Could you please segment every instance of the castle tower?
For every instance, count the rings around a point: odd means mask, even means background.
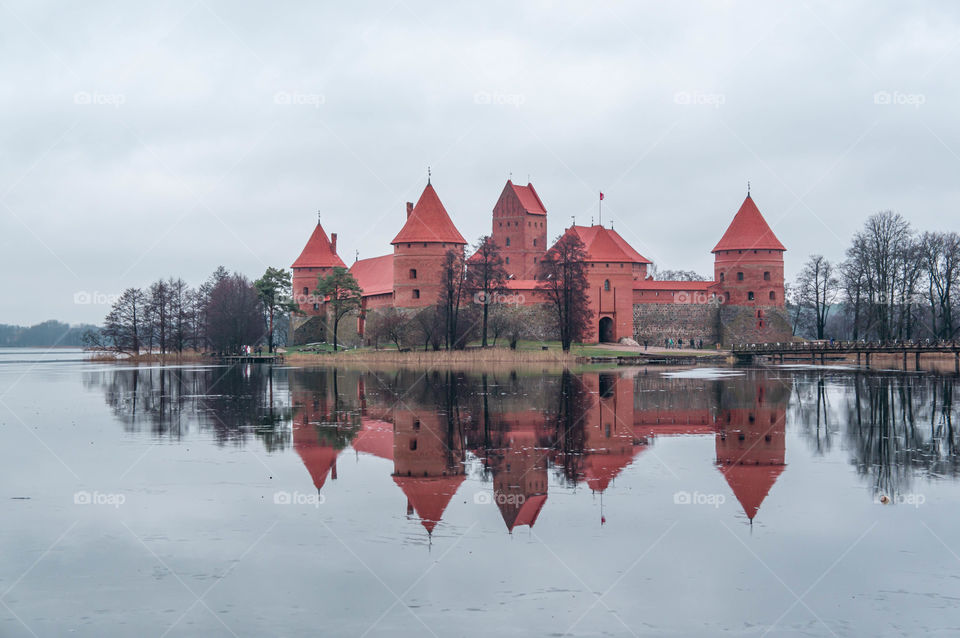
[[[403,227],[391,243],[394,247],[393,285],[393,304],[397,307],[423,307],[431,305],[437,301],[441,288],[442,270],[446,253],[453,248],[462,256],[466,242],[453,223],[429,180],[416,205],[407,202],[407,217]]]
[[[506,272],[514,279],[535,279],[539,261],[547,249],[546,240],[547,224],[545,208],[531,182],[526,186],[518,186],[508,180],[493,210],[492,237],[500,249]]]
[[[319,300],[313,299],[313,293],[316,288],[320,276],[326,276],[335,266],[346,267],[336,252],[337,234],[332,234],[329,240],[319,220],[313,232],[300,255],[292,265],[292,285],[294,297],[302,311],[307,315],[314,316],[321,314]]]
[[[770,382],[749,378],[738,383],[724,393],[717,421],[716,446],[716,463],[751,523],[769,492],[785,467],[785,417],[790,388],[780,381]]]
[[[712,251],[715,256],[715,281],[726,304],[739,306],[783,308],[785,304],[784,295],[784,275],[783,254],[786,250],[770,228],[751,197],[749,193],[719,242]]]

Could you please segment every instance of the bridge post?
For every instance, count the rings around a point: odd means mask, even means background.
[[[867,368],[871,367],[870,366],[870,352],[865,352],[865,363]]]
[[[904,371],[908,370],[907,369],[907,353],[905,349],[904,348],[903,355],[903,363]]]
[[[960,375],[960,351],[954,352],[955,356],[955,374]]]
[[[857,352],[857,365],[860,366],[861,362],[861,354],[859,350]]]
[[[784,355],[782,351],[779,355],[779,360],[780,364],[783,364],[784,362]]]
[[[915,368],[916,372],[921,370],[920,361],[921,355],[920,350],[917,350],[915,356]]]

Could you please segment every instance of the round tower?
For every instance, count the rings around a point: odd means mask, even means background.
[[[784,269],[783,254],[786,250],[771,230],[749,193],[721,239],[712,251],[715,256],[715,281],[725,305],[784,308]]]
[[[391,243],[394,247],[393,262],[394,287],[393,306],[402,308],[430,306],[437,302],[442,286],[442,273],[447,251],[454,250],[462,258],[466,242],[453,223],[429,180],[416,205],[407,202],[406,219],[403,227]]]

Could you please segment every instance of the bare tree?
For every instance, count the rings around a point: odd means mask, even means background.
[[[465,345],[465,339],[460,328],[459,322],[462,299],[467,288],[465,262],[462,250],[451,249],[446,252],[441,274],[441,289],[437,304],[442,318],[445,332],[444,338],[447,349],[459,349]]]
[[[573,341],[582,339],[586,333],[593,314],[589,307],[587,299],[588,282],[586,272],[586,257],[585,246],[576,234],[569,232],[561,236],[546,253],[539,263],[538,276],[538,290],[543,291],[551,306],[559,329],[562,349],[568,352]]]
[[[798,292],[800,305],[810,309],[813,315],[816,335],[816,339],[824,339],[824,333],[828,315],[838,293],[838,280],[834,273],[833,265],[821,255],[811,255],[799,274],[796,286]]]
[[[474,294],[474,300],[482,306],[482,324],[481,331],[483,348],[488,346],[488,322],[490,306],[497,301],[497,296],[506,290],[507,273],[504,267],[504,262],[498,246],[491,236],[487,235],[480,238],[474,253],[468,262],[466,276],[468,289]]]
[[[930,306],[930,331],[937,339],[953,339],[957,331],[954,315],[953,290],[960,280],[960,236],[955,232],[944,233],[938,232],[926,232],[920,239],[920,253],[925,275],[927,290],[927,300]]]

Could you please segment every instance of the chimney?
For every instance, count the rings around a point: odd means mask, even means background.
[[[414,204],[410,202],[406,202],[406,214],[407,218],[409,218],[413,210],[414,206]]]
[[[331,239],[331,248],[333,253],[336,253],[337,241],[337,233],[331,233],[330,237]]]

